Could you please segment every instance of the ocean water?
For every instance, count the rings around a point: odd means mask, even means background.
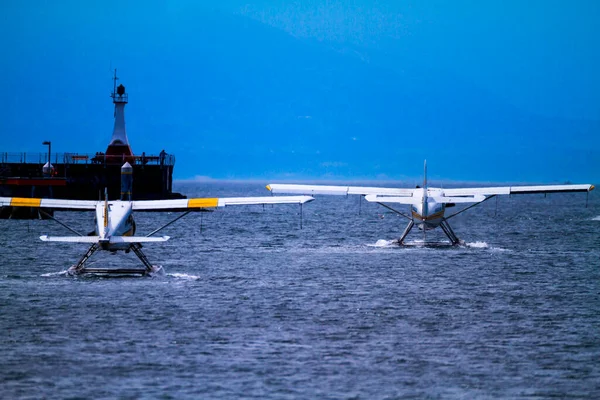
[[[394,243],[407,222],[382,207],[351,197],[321,196],[303,207],[287,205],[233,207],[189,215],[160,233],[172,237],[168,242],[143,247],[150,261],[164,266],[166,275],[154,278],[66,277],[63,272],[87,250],[85,245],[40,242],[40,234],[71,235],[54,221],[0,221],[0,398],[180,398],[373,399],[420,398],[496,399],[600,398],[600,196],[592,192],[586,209],[586,194],[529,195],[491,200],[450,220],[453,228],[466,245],[460,248],[398,247]],[[269,195],[259,184],[183,183],[176,189],[192,196]],[[137,267],[135,255],[96,253],[89,262],[93,266]],[[149,233],[178,214],[137,213],[138,234]],[[91,230],[92,213],[57,212],[56,217],[83,232]],[[417,245],[424,237],[414,229],[408,241]],[[439,232],[428,232],[428,240],[443,239]]]

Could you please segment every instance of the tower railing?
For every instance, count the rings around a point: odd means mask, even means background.
[[[158,155],[145,155],[147,154],[129,156],[121,155],[114,156],[105,154],[100,152],[94,154],[78,153],[53,153],[50,158],[51,164],[55,165],[86,164],[113,165],[118,163],[122,164],[126,161],[133,165],[154,165],[173,166],[175,163],[175,156],[171,154],[162,153]],[[48,153],[4,152],[0,152],[0,164],[37,164],[44,165],[48,160]]]
[[[121,95],[114,94],[110,96],[113,98],[113,103],[128,103],[128,94],[126,93],[122,95]]]

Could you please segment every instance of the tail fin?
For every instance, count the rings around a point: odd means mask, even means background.
[[[424,164],[424,177],[423,188],[426,189],[427,189],[427,163],[425,159]]]
[[[106,231],[108,224],[108,194],[106,186],[105,188],[105,196],[104,215],[104,221],[103,225]]]

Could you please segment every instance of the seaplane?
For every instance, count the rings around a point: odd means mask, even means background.
[[[428,186],[427,177],[427,161],[424,165],[424,178],[423,185],[415,188],[396,188],[345,186],[312,185],[296,184],[268,184],[267,189],[273,194],[280,193],[314,195],[322,194],[327,195],[361,195],[369,202],[376,203],[409,220],[407,225],[397,242],[400,246],[409,245],[405,240],[415,225],[423,231],[424,241],[411,243],[428,246],[424,232],[440,227],[450,242],[430,242],[430,246],[445,245],[457,246],[466,244],[457,237],[448,221],[452,218],[488,200],[500,195],[547,193],[589,192],[593,190],[594,186],[590,184],[575,184],[523,186],[483,187],[457,188],[437,188]],[[410,213],[404,213],[394,208],[388,204],[400,204],[410,206]],[[457,205],[470,203],[470,205],[446,216],[447,209]]]
[[[142,251],[142,244],[168,241],[170,236],[152,236],[191,212],[203,212],[218,207],[245,205],[302,204],[314,200],[309,196],[283,196],[212,198],[199,198],[164,200],[132,200],[132,166],[127,162],[121,167],[121,200],[108,200],[106,188],[103,201],[36,198],[0,197],[0,206],[27,207],[46,209],[95,212],[95,230],[87,235],[82,234],[47,213],[46,215],[78,236],[40,236],[41,241],[49,242],[86,243],[91,246],[76,264],[67,269],[68,275],[95,274],[113,274],[150,276],[162,274],[162,266],[153,266]],[[98,250],[108,251],[114,253],[118,251],[133,252],[143,264],[144,268],[133,269],[93,268],[86,267],[86,261]],[[134,212],[145,211],[184,212],[174,219],[144,236],[136,236],[136,226],[133,216]]]

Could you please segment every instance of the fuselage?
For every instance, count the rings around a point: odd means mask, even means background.
[[[422,230],[430,230],[438,227],[443,220],[445,212],[446,206],[444,203],[439,203],[436,201],[436,197],[443,197],[444,193],[442,189],[430,188],[422,188],[415,190],[414,197],[421,198],[421,202],[411,205],[411,212],[413,221],[418,228]]]
[[[95,211],[96,233],[99,237],[99,242],[103,250],[127,250],[130,244],[118,243],[110,243],[110,238],[114,236],[133,236],[135,232],[135,222],[132,215],[132,203],[129,201],[122,201],[117,200],[113,201],[106,201],[97,205]]]

